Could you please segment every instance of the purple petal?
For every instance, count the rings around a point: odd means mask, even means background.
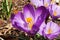
[[[47,9],[43,6],[42,6],[38,8],[37,7],[36,14],[35,24],[38,28],[40,26],[42,22],[46,19],[49,14],[49,10]]]
[[[38,33],[43,36],[43,32],[46,26],[45,22],[43,22],[39,28],[40,30],[39,29]]]
[[[23,9],[24,17],[25,18],[32,17],[33,20],[35,17],[35,12],[33,6],[29,4],[28,4],[26,5],[25,5]]]

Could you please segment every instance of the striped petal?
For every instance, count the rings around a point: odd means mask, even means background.
[[[40,30],[37,32],[42,36],[43,36],[43,32],[46,26],[45,22],[43,22],[39,28]]]
[[[13,16],[13,14],[11,15],[11,19],[12,25],[18,29],[22,29],[21,28],[25,30],[27,30],[27,24],[25,22],[24,17],[22,12],[21,14],[20,10],[18,13]],[[15,26],[16,25],[18,26]]]
[[[32,5],[28,4],[26,5],[25,5],[23,9],[24,16],[25,20],[27,18],[32,18],[33,21],[35,17],[35,13],[34,8]]]
[[[49,14],[49,10],[47,9],[43,6],[42,6],[38,8],[37,7],[36,13],[35,17],[36,15],[35,24],[36,25],[39,27],[44,20],[46,19]]]

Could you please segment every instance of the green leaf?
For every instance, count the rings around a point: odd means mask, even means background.
[[[9,7],[8,0],[6,0],[7,11],[9,12]]]
[[[10,0],[10,6],[8,0],[3,0],[2,5],[2,11],[3,15],[5,15],[7,19],[10,17],[12,6],[12,0]]]
[[[12,6],[12,0],[10,0],[10,10],[9,8],[10,11],[8,12],[11,12]]]

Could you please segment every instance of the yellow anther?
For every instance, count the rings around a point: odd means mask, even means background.
[[[57,12],[55,10],[53,14],[55,16],[57,16]]]
[[[31,21],[32,23],[32,18],[30,17],[28,18],[26,18],[26,22],[30,23]]]
[[[51,28],[48,29],[48,34],[51,34],[52,32]]]
[[[31,17],[27,17],[29,18],[26,18],[26,22],[28,23],[28,27],[31,31],[33,25],[33,21]]]

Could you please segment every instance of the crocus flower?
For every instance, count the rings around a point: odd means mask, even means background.
[[[57,38],[60,33],[60,26],[59,28],[58,24],[55,23],[51,21],[46,24],[45,23],[41,25],[43,25],[44,26],[40,26],[40,31],[37,33],[42,34],[42,36],[49,38],[51,40],[55,38]],[[42,29],[42,30],[41,31],[41,29]]]
[[[18,13],[14,15],[14,14],[11,15],[11,19],[12,25],[16,28],[25,32],[30,35],[35,35],[38,31],[41,24],[46,18],[49,12],[44,6],[38,7],[35,11],[34,8],[32,5],[28,4],[26,5],[25,5],[23,9],[23,13],[19,11]]]
[[[30,0],[32,4],[36,6],[37,7],[43,6],[43,0]]]
[[[60,13],[59,9],[60,11],[60,6],[58,1],[55,1],[54,4],[53,3],[50,9],[50,15],[51,15],[53,19],[60,18]]]

